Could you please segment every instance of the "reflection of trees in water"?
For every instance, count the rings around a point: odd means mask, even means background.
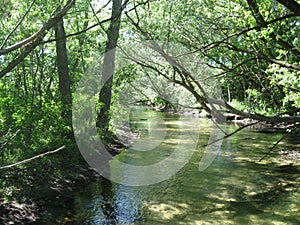
[[[102,206],[103,214],[105,215],[104,224],[117,224],[117,219],[114,204],[114,193],[112,189],[112,185],[111,181],[103,177],[101,177],[102,193],[104,203]]]

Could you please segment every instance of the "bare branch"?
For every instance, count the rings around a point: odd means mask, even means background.
[[[92,5],[90,1],[89,4],[89,5],[93,13],[93,14],[97,21],[99,26],[101,27],[102,31],[104,31],[105,30],[103,26],[102,25],[102,20],[101,22],[95,11],[93,6]],[[106,35],[104,33],[100,31],[102,35]],[[107,3],[108,4],[110,1]]]
[[[35,159],[43,157],[47,155],[55,153],[65,148],[65,146],[63,146],[59,148],[51,151],[46,152],[30,158],[24,160],[13,164],[8,165],[1,167],[0,166],[0,170],[7,169],[9,169],[13,167],[18,166],[22,164],[27,163]]]
[[[95,23],[97,24],[94,24],[88,27],[83,29],[84,30],[78,31],[78,32],[67,35],[66,34],[66,38],[67,38],[79,35],[84,33],[100,25],[101,26],[99,23]],[[57,39],[50,39],[45,41],[44,41],[39,44],[42,44],[49,43],[57,41]],[[113,18],[109,18],[109,19],[102,20],[101,23],[101,24],[107,22],[111,20]]]
[[[223,137],[215,140],[207,144],[201,146],[205,147],[213,144],[221,140],[223,140],[237,133],[247,127],[252,126],[260,122],[261,121],[257,121],[249,124],[243,125],[245,126],[240,127],[231,133],[227,134]]]
[[[271,151],[273,151],[276,147],[283,139],[287,137],[287,135],[284,135],[284,136],[279,139],[279,140],[274,143],[274,144],[269,150],[259,161],[259,162],[263,160],[265,157],[271,153]]]

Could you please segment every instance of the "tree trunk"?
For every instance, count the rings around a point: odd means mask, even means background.
[[[122,0],[113,0],[112,11],[112,18],[110,26],[107,32],[107,39],[104,60],[103,64],[102,73],[101,83],[103,86],[100,92],[99,97],[99,101],[101,105],[99,112],[98,110],[97,123],[97,127],[104,133],[108,131],[109,123],[109,112],[111,103],[112,89],[113,75],[115,67],[115,55],[119,33],[121,19],[122,5]]]
[[[57,59],[57,64],[59,80],[59,89],[61,97],[62,105],[62,117],[66,120],[67,124],[67,125],[71,126],[72,118],[71,105],[72,107],[72,97],[70,85],[70,78],[69,74],[68,61],[66,45],[66,38],[63,21],[62,17],[55,26],[56,49]]]

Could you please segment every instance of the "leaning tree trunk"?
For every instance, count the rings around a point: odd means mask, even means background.
[[[62,17],[55,26],[56,51],[57,57],[57,64],[59,80],[59,89],[61,97],[62,105],[62,113],[61,111],[62,116],[66,121],[67,125],[71,126],[72,120],[72,114],[71,110],[72,102],[72,97],[70,85],[70,78],[69,74],[68,61],[66,43],[66,38],[63,21]]]
[[[104,135],[108,131],[109,123],[109,112],[111,103],[112,89],[113,75],[115,67],[115,54],[118,40],[119,36],[119,32],[121,20],[122,4],[122,0],[113,0],[112,11],[111,23],[109,28],[107,32],[107,39],[104,60],[103,64],[102,73],[101,83],[103,86],[99,95],[99,101],[101,106],[97,116],[97,126]]]

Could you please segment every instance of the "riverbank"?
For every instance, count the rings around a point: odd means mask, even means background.
[[[46,167],[35,169],[33,164],[24,169],[13,169],[1,173],[1,179],[5,179],[10,185],[4,190],[6,193],[2,193],[5,197],[0,199],[0,224],[25,224],[36,221],[40,217],[46,214],[49,206],[62,207],[66,205],[70,199],[72,199],[75,193],[83,189],[92,182],[96,181],[98,174],[87,165],[82,159],[79,164],[75,165],[69,164],[64,165],[59,168]],[[9,189],[12,193],[8,193]]]
[[[80,154],[78,150],[74,150],[73,156],[69,153],[61,152],[46,157],[42,160],[33,160],[21,168],[16,167],[0,171],[0,178],[5,185],[0,192],[0,224],[8,225],[11,224],[26,224],[34,222],[48,214],[48,210],[52,208],[65,208],[73,198],[76,193],[84,189],[90,184],[98,180],[99,174],[87,164]],[[117,142],[108,143],[107,149],[114,155],[118,154],[124,146]]]

